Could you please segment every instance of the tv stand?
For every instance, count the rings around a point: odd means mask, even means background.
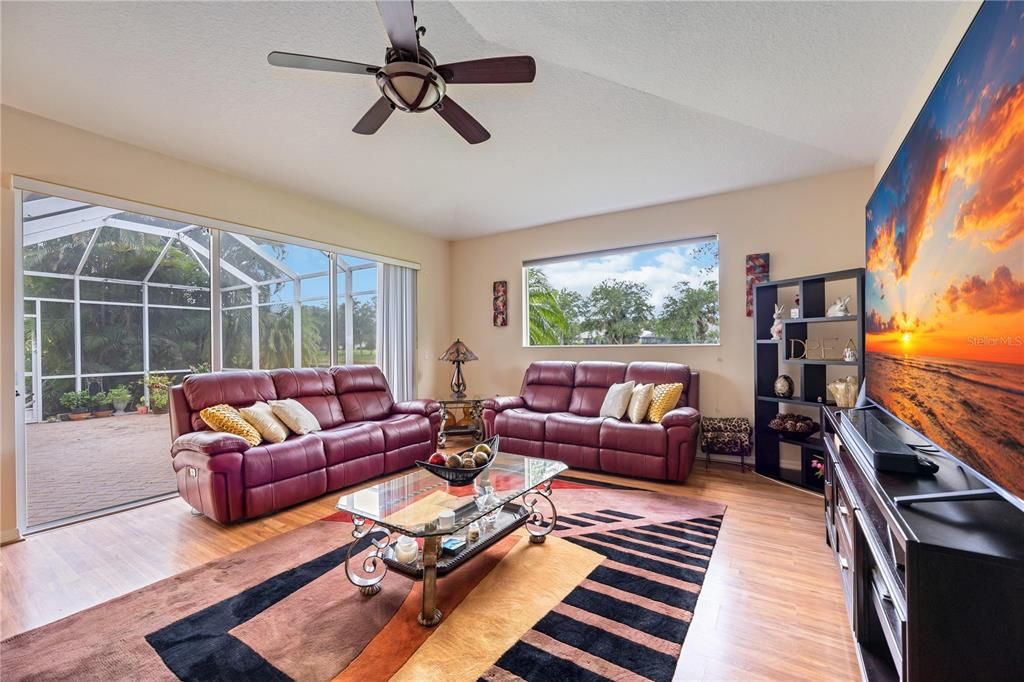
[[[909,506],[916,503],[934,502],[945,501],[943,502],[960,501],[985,500],[996,500],[1003,501],[1003,498],[997,493],[989,489],[976,489],[971,490],[914,495],[898,496],[893,498],[897,506]]]
[[[826,406],[822,411],[822,441],[825,453],[824,501],[826,542],[833,549],[846,601],[849,620],[866,681],[1019,680],[1024,663],[1024,513],[989,489],[981,480],[946,456],[932,458],[939,469],[925,476],[877,471],[869,442],[899,451],[921,440],[879,409],[868,419],[863,408],[852,421],[848,411]],[[868,429],[868,423],[888,430],[891,436]]]

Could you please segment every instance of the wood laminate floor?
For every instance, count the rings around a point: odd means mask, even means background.
[[[659,484],[575,471],[575,476],[625,483],[667,493],[717,501],[729,505],[719,540],[680,659],[676,679],[735,680],[859,680],[859,671],[835,562],[823,539],[822,498],[725,465],[713,465],[709,472],[699,461],[686,485]],[[178,498],[30,536],[27,540],[0,548],[0,633],[4,638],[50,622],[303,525],[332,512],[338,492],[268,517],[228,527],[189,514],[188,506]]]

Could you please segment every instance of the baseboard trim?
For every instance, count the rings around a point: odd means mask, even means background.
[[[0,532],[0,546],[22,541],[24,539],[17,528],[12,528]]]

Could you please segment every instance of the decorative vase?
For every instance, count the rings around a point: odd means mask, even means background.
[[[794,395],[794,383],[791,377],[787,375],[779,375],[775,381],[773,386],[774,392],[777,397],[790,398]]]
[[[844,378],[836,380],[826,385],[828,389],[835,399],[837,407],[844,408],[851,408],[856,405],[858,390],[858,383],[856,379],[850,375]]]

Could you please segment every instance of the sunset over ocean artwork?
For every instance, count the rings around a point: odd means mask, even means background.
[[[1024,3],[986,2],[981,9],[866,206],[866,353],[868,393],[876,402],[993,480],[1012,481],[1008,488],[1024,498],[1024,406],[1024,82]]]

